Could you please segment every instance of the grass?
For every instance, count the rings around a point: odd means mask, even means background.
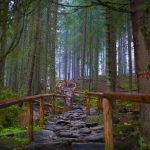
[[[16,133],[25,132],[27,131],[27,127],[22,128],[16,127],[8,127],[10,128],[5,128],[0,131],[0,134],[11,133],[18,134]],[[36,131],[40,130],[40,129],[39,125],[36,125],[32,128],[35,128],[32,130]]]

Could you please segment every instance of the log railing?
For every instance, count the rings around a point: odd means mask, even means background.
[[[67,109],[66,99],[66,95],[54,94],[39,94],[41,95],[28,96],[16,98],[8,99],[10,100],[1,101],[0,104],[0,108],[4,108],[12,105],[23,103],[25,102],[28,103],[29,120],[28,127],[28,133],[30,141],[34,140],[33,139],[33,103],[37,101],[38,100],[40,100],[40,104],[39,117],[40,121],[39,119],[39,124],[41,128],[43,127],[44,123],[44,98],[49,97],[47,98],[52,98],[52,105],[53,113],[55,113],[56,106],[55,102],[55,98],[57,98],[58,97],[63,99],[64,101],[64,111],[68,110]]]
[[[112,109],[112,100],[130,101],[134,102],[143,103],[150,103],[150,94],[137,94],[113,92],[114,93],[104,93],[92,92],[88,92],[86,98],[86,112],[88,116],[90,113],[90,97],[96,97],[98,101],[98,108],[101,107],[100,104],[101,103],[103,110],[104,122],[104,126],[105,150],[114,150],[113,139],[113,131],[112,118],[113,114]]]
[[[105,149],[108,150],[114,150],[113,141],[113,135],[112,118],[113,114],[112,113],[112,100],[116,100],[129,101],[143,103],[150,103],[150,94],[140,94],[120,93],[116,93],[118,92],[111,93],[107,93],[91,92],[87,92],[86,95],[86,112],[88,116],[90,113],[90,98],[92,97],[96,97],[97,99],[98,109],[103,108],[104,120],[104,125],[105,145]],[[29,96],[19,98],[15,98],[0,102],[0,108],[4,108],[13,105],[26,102],[27,104],[28,102],[29,114],[29,121],[28,132],[30,140],[33,140],[33,103],[40,99],[40,122],[39,120],[40,127],[43,127],[44,121],[44,108],[43,110],[44,104],[44,98],[49,97],[53,98],[52,99],[52,104],[53,112],[55,113],[56,106],[55,103],[55,99],[56,97],[60,97],[64,99],[64,111],[68,110],[67,109],[66,99],[66,95],[54,94],[39,94],[41,95]],[[84,94],[86,93],[81,93],[81,92],[79,93]]]

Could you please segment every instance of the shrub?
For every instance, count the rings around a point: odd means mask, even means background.
[[[0,110],[0,131],[3,128],[9,127],[13,127],[18,126],[18,117],[20,113],[21,109],[18,105],[15,105],[1,109]],[[5,101],[5,100],[10,98],[15,97],[18,95],[10,89],[9,88],[5,88],[1,90],[0,93],[0,101]]]

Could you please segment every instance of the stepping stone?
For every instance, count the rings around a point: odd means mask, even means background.
[[[94,135],[90,135],[84,138],[86,140],[84,141],[93,142],[103,142],[104,138],[103,134],[97,134],[99,135],[96,134],[92,134]]]
[[[92,144],[94,143],[87,143],[89,144],[85,143],[73,143],[72,146],[72,150],[105,150],[105,145],[102,143],[98,143]]]
[[[98,123],[86,123],[86,126],[89,127],[93,127],[98,126]]]
[[[64,132],[61,132],[57,135],[60,137],[73,138],[78,138],[80,135],[77,133],[72,133],[68,131]]]
[[[103,130],[104,128],[104,126],[102,125],[98,125],[100,126],[92,127],[90,128],[95,131],[99,130]]]
[[[59,124],[62,125],[60,124],[65,125],[70,124],[70,122],[63,120],[59,120],[55,123],[58,124]]]
[[[71,146],[66,142],[53,142],[51,143],[39,143],[41,144],[36,143],[32,143],[24,148],[24,150],[70,150],[71,148]]]
[[[81,128],[79,131],[80,134],[90,134],[91,132],[92,131],[88,128]]]

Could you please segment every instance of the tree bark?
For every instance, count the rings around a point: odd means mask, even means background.
[[[28,84],[28,88],[27,95],[31,95],[33,90],[32,87],[34,72],[35,63],[37,48],[38,48],[37,45],[38,47],[39,37],[39,32],[40,26],[39,28],[40,20],[40,8],[39,1],[37,1],[38,6],[37,7],[37,13],[35,15],[35,29],[34,42],[34,46],[32,54],[31,66],[30,71]]]
[[[56,0],[56,4],[53,4],[53,11],[55,12],[51,13],[51,34],[50,41],[51,39],[50,44],[50,58],[51,56],[50,61],[50,90],[51,92],[55,92],[56,90],[56,83],[55,79],[56,75],[55,70],[55,57],[56,41],[57,25],[57,18],[58,4],[57,6],[58,0]]]
[[[131,37],[132,36],[131,33],[131,27],[130,20],[127,20],[128,34],[128,53],[129,67],[129,89],[131,93],[132,89],[132,55],[131,42],[132,42]]]
[[[86,31],[87,17],[87,12],[85,12],[83,22],[83,30],[82,35],[83,33],[82,38],[82,53],[81,68],[81,89],[84,89],[84,82],[85,68],[85,57],[86,43]]]
[[[148,32],[148,22],[146,21],[149,21],[147,17],[150,17],[150,10],[147,6],[147,8],[144,8],[144,3],[147,1],[149,3],[147,0],[131,0],[131,10],[133,10],[132,16],[132,20],[133,36],[135,52],[136,66],[136,73],[149,69],[150,53],[150,41],[149,39],[150,35]],[[141,117],[142,131],[146,138],[149,139],[150,139],[150,105],[148,104],[142,104],[141,107]],[[150,80],[149,80],[145,78],[140,78],[139,75],[137,79],[138,81],[138,88],[140,93],[149,93],[150,91]]]
[[[2,3],[2,10],[4,10],[0,12],[2,12],[2,17],[1,15],[2,19],[2,33],[0,39],[1,37],[1,44],[0,51],[0,55],[4,53],[5,53],[7,44],[7,23],[8,7],[8,1],[6,0],[6,1]],[[4,84],[4,73],[5,59],[0,59],[0,89],[3,88]]]
[[[107,22],[107,35],[106,39],[107,37],[107,41],[106,58],[106,67],[107,71],[106,69],[107,83],[107,90],[108,92],[112,91],[116,91],[116,71],[117,73],[116,68],[116,31],[113,18],[112,12],[109,10],[107,10],[106,18]]]

